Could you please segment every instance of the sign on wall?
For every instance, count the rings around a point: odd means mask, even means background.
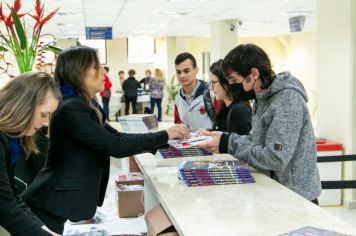
[[[86,27],[86,38],[87,40],[92,39],[96,39],[111,40],[112,38],[112,27]]]

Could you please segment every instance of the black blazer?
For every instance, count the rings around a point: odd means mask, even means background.
[[[40,228],[43,224],[17,196],[16,191],[14,184],[14,166],[11,165],[11,149],[7,137],[4,133],[0,132],[0,225],[2,226],[12,235],[18,236],[23,235],[52,235]]]
[[[118,158],[130,156],[131,155],[154,150],[168,141],[168,135],[166,131],[144,134],[130,134],[120,133],[107,124],[101,126],[94,111],[90,109],[80,97],[68,97],[61,101],[58,108],[53,114],[50,125],[50,145],[46,164],[29,187],[24,193],[23,197],[25,201],[29,206],[39,208],[47,211],[55,215],[74,221],[89,219],[94,215],[97,206],[101,206],[104,198],[109,176],[110,156]]]
[[[33,153],[26,158],[25,156],[17,160],[15,170],[15,174],[16,178],[15,183],[18,195],[27,188],[27,186],[31,184],[33,180],[40,170],[44,167],[48,150],[49,143],[49,139],[46,135],[47,133],[48,127],[43,127],[35,133],[35,137],[36,145],[40,152],[37,154]]]

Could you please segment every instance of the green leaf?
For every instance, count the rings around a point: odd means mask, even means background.
[[[20,41],[20,46],[23,51],[27,46],[27,40],[25,32],[23,27],[21,23],[18,15],[16,11],[12,8],[11,10],[12,12],[12,16],[16,30],[18,36]]]
[[[4,52],[8,51],[8,49],[0,45],[0,51],[6,51]]]
[[[43,50],[50,51],[54,53],[56,54],[54,55],[59,55],[62,51],[63,49],[62,48],[50,45],[46,45],[43,49]]]

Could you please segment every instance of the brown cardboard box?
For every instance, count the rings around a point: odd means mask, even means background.
[[[143,190],[121,190],[118,186],[120,185],[118,184],[133,185],[143,185],[143,180],[134,180],[132,181],[129,180],[125,181],[115,181],[116,188],[117,192],[117,208],[118,216],[122,218],[125,217],[137,217],[140,215],[144,214],[143,195]]]
[[[178,234],[175,229],[173,225],[165,213],[162,207],[160,205],[152,209],[145,214],[145,218],[147,227],[147,236],[158,236],[156,235],[163,236],[178,236]]]

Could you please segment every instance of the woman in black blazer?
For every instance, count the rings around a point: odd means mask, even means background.
[[[61,94],[54,80],[47,73],[41,72],[31,72],[20,75],[8,83],[0,92],[0,225],[8,231],[12,235],[18,236],[25,235],[57,235],[46,227],[41,220],[36,217],[17,195],[14,179],[14,171],[17,160],[38,151],[32,136],[43,126],[48,126],[50,116],[58,106],[58,102],[61,98]]]
[[[109,177],[110,156],[120,158],[144,152],[153,152],[160,146],[167,143],[168,139],[189,137],[189,131],[185,125],[176,125],[166,130],[154,133],[140,134],[132,134],[120,133],[105,122],[105,114],[97,102],[95,94],[104,89],[104,71],[101,66],[95,50],[84,46],[79,46],[62,51],[58,58],[55,73],[55,79],[60,84],[63,97],[56,112],[52,116],[50,126],[50,145],[46,164],[29,187],[24,193],[24,200],[46,225],[55,232],[62,233],[64,228],[64,224],[67,219],[74,221],[86,220],[94,216],[97,206],[102,206]]]
[[[240,101],[236,98],[234,98],[229,88],[229,83],[227,79],[224,75],[222,71],[222,58],[212,64],[210,68],[210,89],[214,91],[216,98],[221,101],[221,105],[219,111],[216,113],[213,128],[212,130],[232,133],[236,133],[240,135],[246,135],[250,133],[251,127],[251,118],[252,114],[250,104],[249,106],[249,101],[245,102]]]

